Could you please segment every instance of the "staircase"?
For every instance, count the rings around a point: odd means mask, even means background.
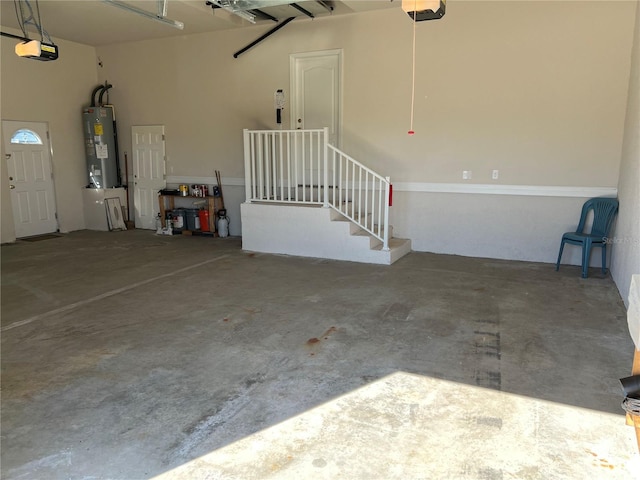
[[[411,241],[393,238],[389,219],[390,179],[374,172],[328,143],[328,128],[315,130],[244,131],[246,202],[241,205],[244,250],[380,264],[391,264],[411,251]]]

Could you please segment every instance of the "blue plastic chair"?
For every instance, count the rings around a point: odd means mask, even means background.
[[[613,198],[602,198],[598,197],[586,201],[583,206],[578,226],[575,232],[568,232],[563,234],[557,261],[556,266],[556,271],[559,270],[561,258],[565,243],[582,246],[582,278],[587,278],[592,246],[602,248],[602,274],[606,273],[606,254],[607,238],[615,216],[618,210],[619,203],[617,199]],[[590,210],[594,210],[593,222],[590,233],[584,232],[586,220]]]

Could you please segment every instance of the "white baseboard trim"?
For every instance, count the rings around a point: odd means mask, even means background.
[[[479,184],[447,183],[405,182],[393,183],[394,192],[450,193],[463,194],[517,195],[522,196],[569,197],[587,198],[600,197],[617,197],[617,187],[551,186],[529,185]],[[166,180],[167,184],[194,184],[217,185],[216,177],[171,176],[167,176]],[[233,186],[244,187],[245,183],[244,178],[222,177],[222,186]]]

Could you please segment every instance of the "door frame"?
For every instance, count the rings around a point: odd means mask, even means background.
[[[343,49],[329,49],[329,50],[295,53],[290,54],[290,95],[291,107],[290,122],[292,131],[296,129],[296,112],[298,105],[298,92],[296,78],[296,63],[297,59],[328,57],[337,57],[339,70],[338,80],[339,84],[338,100],[338,126],[336,130],[337,143],[334,147],[341,148],[342,140],[343,116],[343,102],[344,80],[344,60]]]
[[[30,126],[35,124],[41,126],[46,134],[42,140],[47,143],[45,149],[49,156],[48,165],[50,173],[51,189],[51,201],[53,205],[53,216],[55,223],[54,231],[46,233],[60,232],[60,223],[58,214],[57,201],[56,185],[54,169],[54,164],[53,141],[48,121],[24,120],[3,119],[0,120],[0,136],[2,140],[1,148],[3,159],[2,171],[4,176],[6,173],[6,181],[9,182],[9,175],[7,162],[9,154],[6,149],[6,143],[10,142],[10,138],[6,138],[5,131],[5,123],[12,123],[21,124],[21,128],[25,128],[36,131]],[[13,201],[11,193],[7,187],[9,192],[8,201],[9,208],[6,207],[2,209],[3,216],[9,214],[13,225],[13,239],[22,238],[17,236],[18,230],[16,224],[16,219],[13,212]],[[3,236],[3,241],[9,240]]]

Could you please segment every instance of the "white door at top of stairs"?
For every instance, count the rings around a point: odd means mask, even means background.
[[[342,49],[294,54],[290,54],[291,123],[291,129],[321,129],[327,127],[329,131],[328,143],[339,148],[341,139],[342,79]],[[298,172],[297,184],[307,184],[313,177],[313,169],[317,169],[317,165],[305,165],[302,170]],[[311,145],[305,145],[306,151],[302,153],[303,158],[313,158],[309,151],[315,147]],[[329,178],[332,178],[332,172],[329,172]]]
[[[339,148],[341,136],[342,80],[342,49],[325,51],[293,54],[290,55],[291,122],[291,129],[312,129],[329,127],[329,143]]]

